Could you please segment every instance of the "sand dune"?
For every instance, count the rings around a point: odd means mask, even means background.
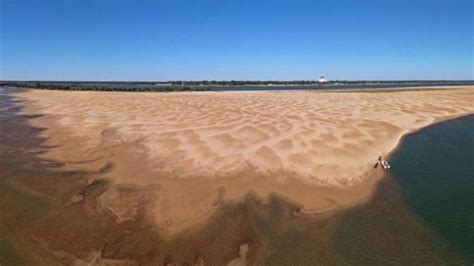
[[[103,177],[109,179],[113,185],[101,198],[103,204],[115,212],[120,219],[132,218],[137,205],[143,201],[150,201],[156,222],[165,227],[175,228],[206,216],[217,206],[216,201],[237,199],[252,191],[264,198],[272,192],[304,205],[306,211],[318,211],[355,202],[367,196],[382,171],[373,169],[373,162],[381,155],[385,155],[394,148],[403,134],[420,128],[439,120],[474,112],[474,87],[448,90],[435,90],[391,92],[334,92],[278,91],[147,93],[34,91],[16,95],[24,102],[26,113],[44,115],[34,121],[34,125],[48,128],[42,133],[54,147],[44,154],[45,158],[66,161],[65,168],[95,170],[110,162],[115,167]]]

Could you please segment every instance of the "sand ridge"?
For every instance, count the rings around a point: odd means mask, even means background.
[[[26,113],[43,114],[33,123],[47,128],[44,134],[50,144],[56,147],[49,150],[44,157],[68,162],[65,168],[96,169],[106,162],[113,162],[114,168],[108,176],[116,186],[103,196],[104,204],[120,213],[134,213],[113,202],[124,197],[119,188],[133,184],[147,186],[160,183],[158,193],[149,193],[156,203],[160,224],[173,219],[176,225],[209,212],[223,186],[228,199],[238,198],[251,191],[263,196],[276,192],[302,204],[310,210],[324,209],[335,204],[360,198],[364,189],[357,190],[356,196],[342,200],[328,195],[363,182],[374,175],[373,162],[380,155],[385,155],[394,148],[403,134],[428,125],[437,120],[474,112],[474,86],[466,86],[462,89],[391,92],[347,92],[267,91],[151,93],[33,91],[16,95],[25,103]],[[128,195],[134,206],[144,198]],[[296,187],[308,187],[297,191],[289,187],[297,183]],[[328,192],[320,192],[322,187],[327,187]],[[252,176],[260,179],[248,179]]]

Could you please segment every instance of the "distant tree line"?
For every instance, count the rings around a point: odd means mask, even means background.
[[[254,86],[258,85],[262,86],[271,85],[319,85],[321,82],[314,80],[303,80],[283,81],[261,80],[234,80],[226,81],[220,80],[222,81],[212,80],[203,80],[201,81],[169,81],[169,83],[175,86],[177,85],[212,86]]]
[[[420,84],[424,85],[437,84],[463,84],[467,82],[471,84],[474,81],[459,81],[437,80],[342,80],[332,80],[322,83],[316,80],[299,80],[285,81],[263,80],[232,80],[228,81],[222,80],[207,80],[195,81],[173,80],[175,81],[143,82],[115,81],[103,81],[99,82],[95,81],[0,81],[0,86],[7,86],[37,89],[60,90],[97,91],[127,91],[150,92],[155,91],[160,92],[183,91],[208,91],[213,89],[213,87],[224,86],[266,86],[273,85],[277,86],[312,85],[324,86],[341,85],[390,85],[415,85]]]
[[[142,87],[118,87],[96,86],[87,86],[67,85],[57,84],[27,83],[5,82],[0,82],[0,86],[20,87],[23,88],[45,90],[54,90],[77,91],[122,91],[145,92],[164,92],[187,91],[207,91],[212,90],[208,87],[196,86],[164,86]]]
[[[205,86],[234,86],[257,85],[324,85],[343,84],[351,85],[358,84],[362,85],[367,84],[395,84],[418,83],[438,83],[443,81],[438,80],[435,81],[431,80],[427,81],[421,80],[358,80],[330,80],[326,82],[322,83],[318,80],[296,80],[286,81],[264,80],[232,80],[228,81],[204,80],[199,81],[170,81],[164,82],[176,86],[184,85]],[[444,81],[445,82],[451,82],[449,81]]]

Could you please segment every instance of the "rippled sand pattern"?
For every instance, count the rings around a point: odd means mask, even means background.
[[[469,91],[440,91],[436,92],[365,93],[260,92],[162,93],[151,94],[116,93],[32,92],[26,97],[38,99],[36,103],[42,113],[57,116],[60,125],[73,129],[72,133],[92,138],[90,145],[94,145],[94,137],[100,136],[104,128],[114,128],[122,141],[144,140],[149,161],[152,167],[155,162],[161,166],[160,171],[168,171],[178,177],[204,176],[209,177],[222,176],[249,166],[265,173],[284,171],[298,176],[311,183],[327,183],[334,184],[350,182],[368,170],[374,159],[395,145],[401,133],[427,125],[436,119],[473,111],[474,95]]]
[[[250,173],[271,178],[282,187],[247,184],[254,181],[242,181],[243,187],[232,195],[231,185],[227,186],[227,197],[239,197],[251,190],[264,195],[276,192],[309,207],[319,206],[316,201],[327,201],[326,208],[338,198],[316,198],[310,192],[304,194],[287,182],[290,178],[314,187],[347,187],[367,178],[373,171],[373,162],[381,155],[385,155],[396,145],[403,134],[427,125],[436,120],[474,112],[474,89],[468,87],[463,89],[390,92],[334,92],[278,91],[151,93],[33,91],[17,96],[26,101],[27,112],[45,115],[36,120],[37,125],[49,128],[43,133],[55,147],[43,156],[67,162],[65,167],[74,168],[98,167],[98,162],[113,161],[115,168],[109,176],[116,184],[152,184],[160,182],[161,190],[158,197],[161,223],[168,219],[183,220],[205,213],[221,193],[217,188],[211,197],[203,196],[208,188],[197,185],[192,188],[179,190],[181,185],[166,185],[163,180],[219,180]],[[118,185],[103,195],[103,200],[118,214],[133,216],[133,208],[144,196],[130,196],[125,199]],[[135,203],[119,204],[115,200],[130,201]]]

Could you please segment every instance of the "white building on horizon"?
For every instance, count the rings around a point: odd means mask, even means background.
[[[319,80],[319,83],[325,83],[329,81],[323,76],[321,76]]]

